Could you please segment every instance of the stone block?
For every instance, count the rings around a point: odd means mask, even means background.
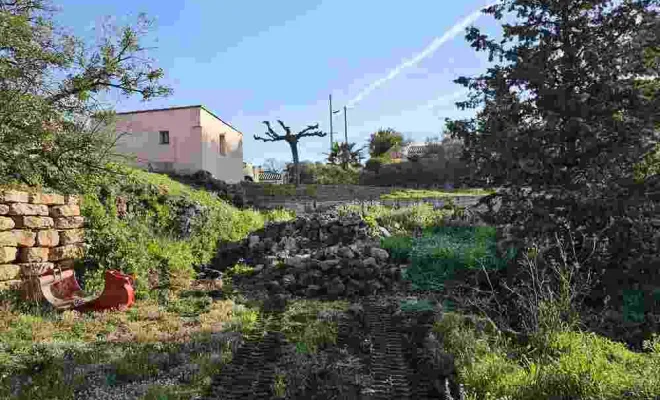
[[[39,204],[15,203],[11,203],[9,207],[9,215],[18,216],[48,216],[49,213],[48,206]]]
[[[61,205],[65,204],[65,200],[64,196],[59,194],[45,193],[41,193],[40,195],[40,199],[42,204],[51,205]]]
[[[16,244],[19,247],[33,247],[35,244],[36,233],[28,230],[13,230],[11,232],[15,238]]]
[[[82,257],[83,253],[83,246],[80,244],[72,244],[70,245],[61,246],[50,249],[49,261],[59,261],[67,259],[73,259]]]
[[[30,193],[28,197],[28,202],[31,204],[43,204],[41,201],[41,193]]]
[[[50,216],[57,218],[63,217],[80,216],[80,210],[79,206],[75,205],[62,205],[60,206],[54,206],[50,207]]]
[[[20,272],[21,270],[19,266],[15,264],[0,264],[0,281],[5,281],[9,280],[20,279]]]
[[[54,226],[54,222],[53,218],[49,217],[35,216],[18,216],[13,218],[17,228],[21,228],[34,229],[38,230],[41,229],[49,229]]]
[[[60,236],[58,231],[54,230],[42,230],[37,233],[37,245],[41,247],[57,247],[60,241]]]
[[[16,247],[0,247],[0,263],[9,263],[15,260],[16,259],[17,249]]]
[[[4,291],[9,290],[20,290],[22,286],[22,282],[19,278],[19,280],[12,280],[4,281],[0,282],[0,290]]]
[[[19,249],[18,260],[22,263],[36,263],[47,262],[49,258],[49,248],[39,247],[33,247],[29,248],[23,248]]]
[[[16,238],[12,232],[13,231],[1,231],[0,234],[0,246],[5,247],[13,247],[17,246],[17,243]]]
[[[72,216],[68,217],[61,217],[55,219],[55,228],[60,229],[71,229],[82,228],[84,225],[84,218],[81,216]]]
[[[46,262],[39,262],[35,263],[22,263],[16,264],[19,266],[22,276],[26,277],[31,276],[37,276],[41,275],[49,270],[53,269],[55,265],[54,263]]]
[[[9,217],[0,217],[0,231],[6,230],[10,230],[14,228],[16,224],[15,223],[13,219]]]
[[[65,198],[65,204],[70,205],[80,205],[81,203],[81,197],[78,195],[66,195]]]
[[[68,230],[63,230],[59,231],[59,237],[61,245],[65,245],[77,243],[80,243],[84,241],[84,229],[72,229]]]
[[[7,203],[27,203],[29,199],[28,193],[27,192],[12,190],[4,190],[0,192],[0,202]]]
[[[4,215],[8,214],[9,210],[9,205],[5,204],[0,204],[0,215]]]

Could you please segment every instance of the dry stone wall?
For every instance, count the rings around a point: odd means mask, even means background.
[[[30,277],[38,276],[57,266],[64,270],[73,268],[74,259],[81,257],[83,253],[84,229],[83,231],[84,219],[80,214],[80,197],[75,195],[64,195],[48,193],[31,193],[14,190],[0,190],[0,290],[16,290],[25,289]]]

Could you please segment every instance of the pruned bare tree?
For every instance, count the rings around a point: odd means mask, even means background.
[[[301,138],[308,137],[323,137],[328,134],[318,130],[319,124],[311,125],[295,134],[291,133],[291,128],[285,125],[281,120],[277,120],[277,121],[285,132],[285,134],[283,135],[276,133],[272,128],[269,121],[262,121],[267,126],[266,137],[260,137],[255,134],[253,139],[266,142],[286,141],[289,145],[292,153],[292,158],[295,168],[295,173],[296,185],[300,184],[299,152],[298,154],[298,143]]]

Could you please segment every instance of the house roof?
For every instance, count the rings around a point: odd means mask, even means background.
[[[203,105],[191,105],[189,106],[180,106],[164,108],[154,109],[141,110],[125,112],[115,113],[118,115],[125,115],[142,113],[153,112],[167,111],[174,110],[186,109],[195,108],[199,108],[204,110],[210,114],[218,120],[230,127],[242,135],[244,134],[227,122],[223,120]]]
[[[282,175],[281,173],[269,172],[263,172],[259,174],[259,179],[263,181],[264,180],[280,180],[282,179]]]

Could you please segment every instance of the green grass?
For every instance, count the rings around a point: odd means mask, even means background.
[[[411,207],[404,207],[398,208],[382,205],[363,206],[359,205],[346,205],[339,207],[339,214],[343,215],[348,212],[356,212],[362,215],[363,219],[370,225],[375,227],[380,226],[385,228],[393,235],[410,235],[414,229],[418,227],[425,228],[441,225],[446,217],[460,212],[460,208],[449,204],[444,209],[435,209],[431,204],[419,204]]]
[[[505,338],[493,328],[480,329],[459,314],[446,313],[443,318],[433,329],[442,336],[445,350],[455,356],[459,379],[465,386],[470,400],[483,399],[497,399],[528,400],[546,398],[553,396],[572,396],[585,399],[617,399],[624,398],[641,399],[651,399],[660,392],[660,377],[657,373],[660,367],[660,337],[646,343],[647,351],[643,353],[635,353],[627,349],[624,344],[614,342],[592,333],[554,331],[533,337],[529,345],[521,346]]]
[[[400,190],[379,196],[383,200],[415,200],[439,198],[448,198],[457,196],[476,195],[486,195],[495,193],[495,189],[464,189],[442,190],[425,190],[408,189],[404,190]]]
[[[289,343],[295,343],[299,352],[308,353],[316,353],[320,345],[336,343],[337,329],[337,324],[333,322],[318,320],[317,316],[319,312],[325,310],[344,311],[348,310],[349,302],[343,301],[295,300],[289,303],[282,314],[277,313],[264,315],[264,329],[279,331],[284,333]]]
[[[248,265],[243,263],[237,263],[237,264],[226,270],[226,275],[227,277],[238,276],[242,275],[243,276],[249,276],[253,275],[254,271],[254,267]]]

